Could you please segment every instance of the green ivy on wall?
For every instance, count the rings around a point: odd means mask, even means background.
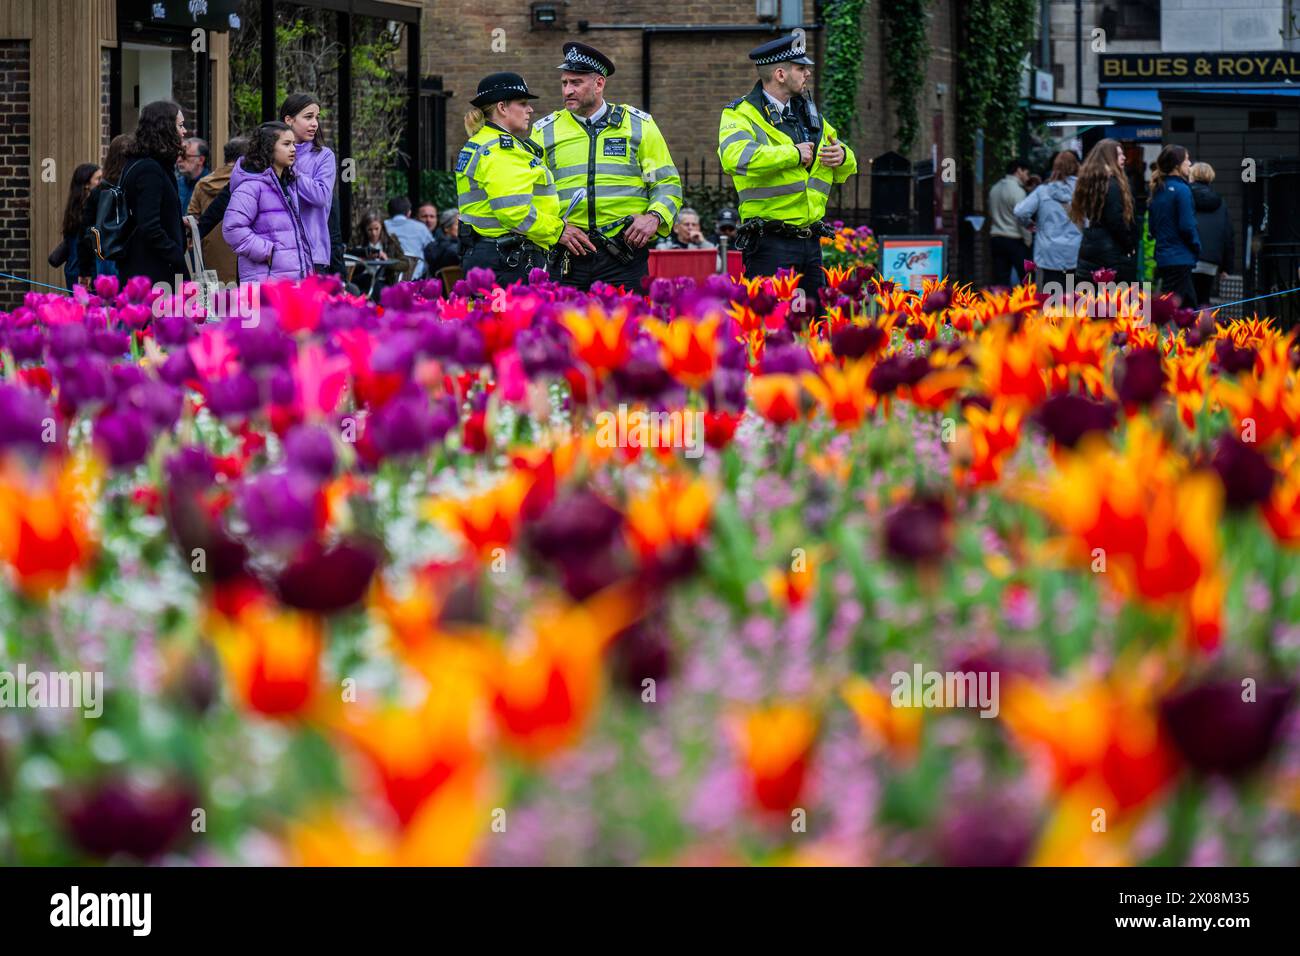
[[[823,12],[826,41],[826,64],[824,70],[819,71],[823,113],[837,131],[841,140],[848,140],[856,112],[857,93],[863,69],[863,39],[862,14],[867,5],[867,0],[826,0]]]
[[[958,102],[959,137],[964,161],[973,162],[976,129],[984,128],[986,157],[996,171],[1017,154],[1025,117],[1021,104],[1021,64],[1032,46],[1037,0],[976,0],[965,5],[967,34],[959,57]]]
[[[896,122],[896,150],[906,156],[915,145],[919,131],[918,98],[925,83],[926,69],[929,57],[928,28],[929,19],[928,0],[890,0],[881,7],[888,76],[887,94],[895,104]]]

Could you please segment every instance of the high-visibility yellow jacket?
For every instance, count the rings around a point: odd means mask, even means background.
[[[809,226],[824,216],[832,184],[844,181],[857,170],[856,157],[846,143],[844,164],[834,168],[825,167],[816,157],[818,149],[836,136],[834,128],[809,103],[810,134],[814,147],[814,161],[810,169],[801,165],[799,150],[791,138],[777,127],[778,116],[758,83],[749,94],[731,102],[723,109],[720,122],[718,154],[723,168],[733,178],[739,199],[739,212],[742,220],[758,218],[785,222],[798,227]]]
[[[543,150],[544,160],[555,176],[561,207],[566,207],[578,187],[586,187],[587,196],[568,219],[571,223],[591,231],[630,215],[658,212],[662,221],[658,234],[666,237],[683,200],[681,181],[659,128],[649,114],[630,106],[610,104],[603,127],[593,134],[568,110],[558,110],[535,122],[531,138]]]
[[[513,233],[522,235],[543,248],[552,247],[563,230],[554,178],[534,145],[492,124],[487,124],[469,139],[458,155],[456,177],[460,218],[482,236],[494,238]]]

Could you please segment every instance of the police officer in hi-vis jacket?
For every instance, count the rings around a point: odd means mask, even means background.
[[[682,184],[659,128],[649,114],[628,105],[607,102],[603,96],[607,78],[614,74],[614,64],[603,54],[584,43],[570,42],[563,46],[564,62],[559,66],[565,106],[535,123],[532,134],[556,180],[561,205],[565,207],[579,188],[586,189],[585,198],[574,210],[569,220],[585,231],[581,249],[555,248],[551,258],[551,275],[560,282],[586,290],[597,280],[639,293],[648,270],[649,250],[656,238],[667,235],[682,202]]]
[[[793,268],[803,275],[800,285],[808,297],[807,315],[815,314],[818,307],[817,292],[824,283],[820,239],[833,233],[823,220],[832,184],[844,182],[857,168],[855,154],[838,140],[835,129],[823,119],[804,91],[812,72],[813,61],[807,56],[801,32],[762,44],[748,55],[757,67],[759,80],[748,94],[729,103],[721,113],[718,153],[724,170],[732,176],[738,195],[742,224],[737,236],[746,275],[773,275],[780,268]]]
[[[500,285],[526,279],[532,268],[546,268],[548,250],[558,242],[577,251],[582,232],[562,222],[554,177],[528,136],[533,108],[528,101],[535,98],[520,75],[504,71],[483,78],[464,120],[469,139],[458,155],[456,171],[463,269],[492,268]]]

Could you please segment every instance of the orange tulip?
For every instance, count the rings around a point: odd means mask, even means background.
[[[777,425],[785,425],[800,418],[799,380],[793,375],[779,373],[752,376],[747,384],[747,390],[755,407],[762,416]]]
[[[1018,446],[1024,415],[1023,409],[999,397],[988,411],[973,403],[966,406],[963,412],[970,427],[971,454],[969,465],[962,464],[955,468],[955,478],[958,484],[967,484],[976,487],[999,480],[1006,460]]]
[[[712,511],[713,491],[704,479],[688,480],[674,475],[657,480],[648,490],[630,500],[626,509],[625,526],[628,537],[643,561],[652,561],[674,549],[696,547],[707,531]]]
[[[667,371],[684,385],[697,389],[703,387],[713,375],[717,357],[717,330],[721,320],[720,316],[712,315],[697,321],[690,318],[675,318],[669,322],[647,321],[642,324],[659,342],[661,361]]]
[[[895,707],[890,696],[878,690],[865,678],[855,675],[846,681],[841,689],[841,695],[852,711],[864,736],[897,759],[911,760],[918,752],[922,728],[922,708],[909,706]]]
[[[600,304],[593,302],[588,305],[585,313],[575,309],[568,309],[561,315],[560,322],[570,333],[574,340],[574,350],[579,359],[599,375],[622,364],[628,354],[630,343],[630,329],[626,310],[620,307],[607,315]]]
[[[582,603],[544,608],[533,614],[528,623],[497,656],[488,673],[491,707],[506,746],[533,761],[543,759],[577,742],[594,710],[601,686],[602,655],[610,640],[637,620],[642,605],[631,585],[621,584],[609,587]]]
[[[860,360],[853,362],[846,362],[843,370],[832,363],[820,366],[817,374],[806,372],[799,378],[804,387],[822,407],[837,427],[843,430],[852,430],[858,427],[870,411],[874,410],[877,403],[877,395],[866,386],[872,363]]]
[[[263,596],[246,602],[233,617],[216,610],[208,612],[208,631],[219,653],[236,694],[247,709],[271,717],[303,717],[313,704],[318,682],[320,657],[323,644],[323,624],[317,615],[280,608],[268,597]]]
[[[811,710],[803,704],[783,702],[749,709],[731,718],[729,728],[738,748],[748,781],[750,797],[760,809],[775,812],[788,812],[797,805],[802,794],[818,727],[817,719]]]
[[[72,574],[89,563],[95,549],[90,523],[91,507],[97,493],[100,468],[91,457],[82,456],[42,462],[34,472],[15,457],[7,457],[0,465],[0,562],[8,566],[15,586],[28,597],[41,598],[66,586]]]
[[[459,536],[470,550],[484,560],[495,557],[494,552],[498,549],[508,549],[513,541],[518,527],[521,509],[533,481],[532,476],[526,473],[515,471],[489,490],[466,499],[440,498],[427,503],[425,511],[428,517],[441,523]]]

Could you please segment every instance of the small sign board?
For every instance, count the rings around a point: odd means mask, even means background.
[[[947,267],[948,239],[944,236],[880,236],[880,271],[882,279],[892,280],[902,287],[911,290],[920,291],[924,280],[938,281],[946,275]]]

